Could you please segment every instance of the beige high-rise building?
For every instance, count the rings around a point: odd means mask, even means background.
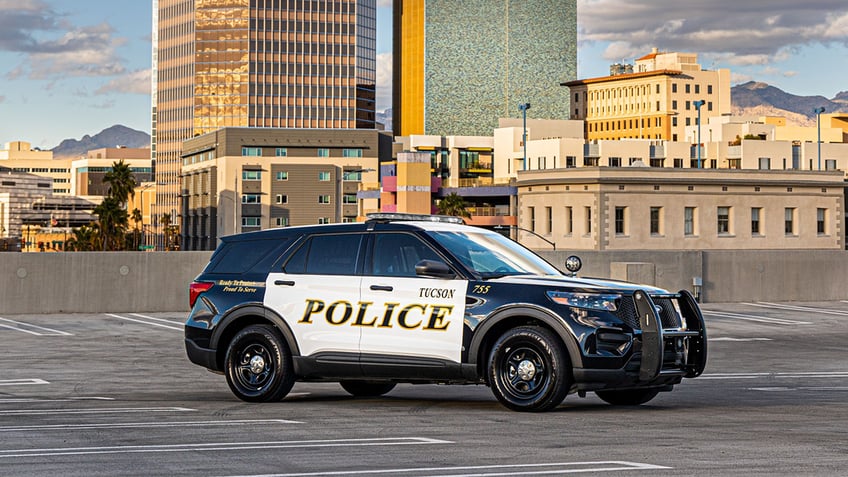
[[[684,141],[686,127],[697,125],[700,111],[701,122],[706,124],[707,118],[731,113],[730,74],[729,69],[705,70],[697,62],[697,55],[692,53],[659,52],[655,49],[651,53],[635,61],[635,66],[624,68],[614,64],[609,76],[573,81],[561,84],[570,88],[571,112],[570,119],[585,120],[586,126],[585,135],[588,140],[633,138]]]
[[[157,203],[155,214],[171,213],[179,225],[181,157],[181,141],[226,127],[375,129],[376,0],[315,0],[308,2],[292,0],[156,0],[154,4],[154,60],[153,149],[156,162]]]

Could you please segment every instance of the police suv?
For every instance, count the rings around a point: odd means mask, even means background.
[[[297,381],[336,381],[353,396],[380,396],[401,383],[487,384],[504,407],[519,411],[544,411],[558,406],[569,393],[595,392],[602,400],[615,405],[641,405],[687,378],[699,377],[706,363],[707,339],[703,317],[693,296],[686,290],[674,293],[648,286],[567,276],[526,248],[496,232],[465,225],[456,217],[401,214],[371,214],[366,222],[281,228],[224,237],[204,270],[190,286],[191,311],[184,330],[187,355],[192,362],[224,374],[231,391],[242,400],[254,402],[281,400]]]

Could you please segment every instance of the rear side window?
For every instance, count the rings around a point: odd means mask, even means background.
[[[279,242],[275,240],[245,240],[226,243],[217,255],[221,255],[216,262],[212,264],[208,272],[215,273],[234,274],[243,273],[252,268],[255,264],[268,255],[271,251]]]
[[[319,235],[309,238],[306,243],[295,252],[286,264],[285,273],[302,274],[331,275],[357,275],[357,257],[363,234],[338,234],[336,235]]]

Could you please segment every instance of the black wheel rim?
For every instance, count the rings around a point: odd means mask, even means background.
[[[248,392],[255,392],[260,391],[264,388],[272,381],[273,377],[274,362],[272,354],[266,346],[260,343],[251,343],[246,346],[238,353],[237,358],[234,364],[235,377],[238,385]]]
[[[531,399],[543,392],[549,380],[548,368],[546,362],[540,353],[532,347],[521,346],[512,349],[507,352],[502,360],[500,372],[500,379],[505,386],[505,390],[518,399]]]

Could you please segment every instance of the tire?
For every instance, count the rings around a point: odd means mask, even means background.
[[[627,406],[634,406],[644,404],[651,400],[659,394],[659,390],[653,389],[634,389],[632,390],[610,391],[596,391],[597,396],[604,401],[612,405]]]
[[[368,381],[341,381],[340,384],[343,389],[353,396],[358,397],[376,397],[381,396],[391,391],[397,384],[392,382]]]
[[[285,397],[293,386],[295,379],[290,351],[280,335],[272,325],[251,325],[238,332],[229,343],[225,359],[225,375],[230,389],[239,399],[249,402],[259,402],[278,401]]]
[[[488,379],[494,395],[504,406],[512,410],[537,412],[549,410],[559,405],[568,393],[571,373],[570,364],[562,342],[554,333],[544,328],[533,326],[525,326],[508,330],[495,342],[490,354],[488,364]]]

